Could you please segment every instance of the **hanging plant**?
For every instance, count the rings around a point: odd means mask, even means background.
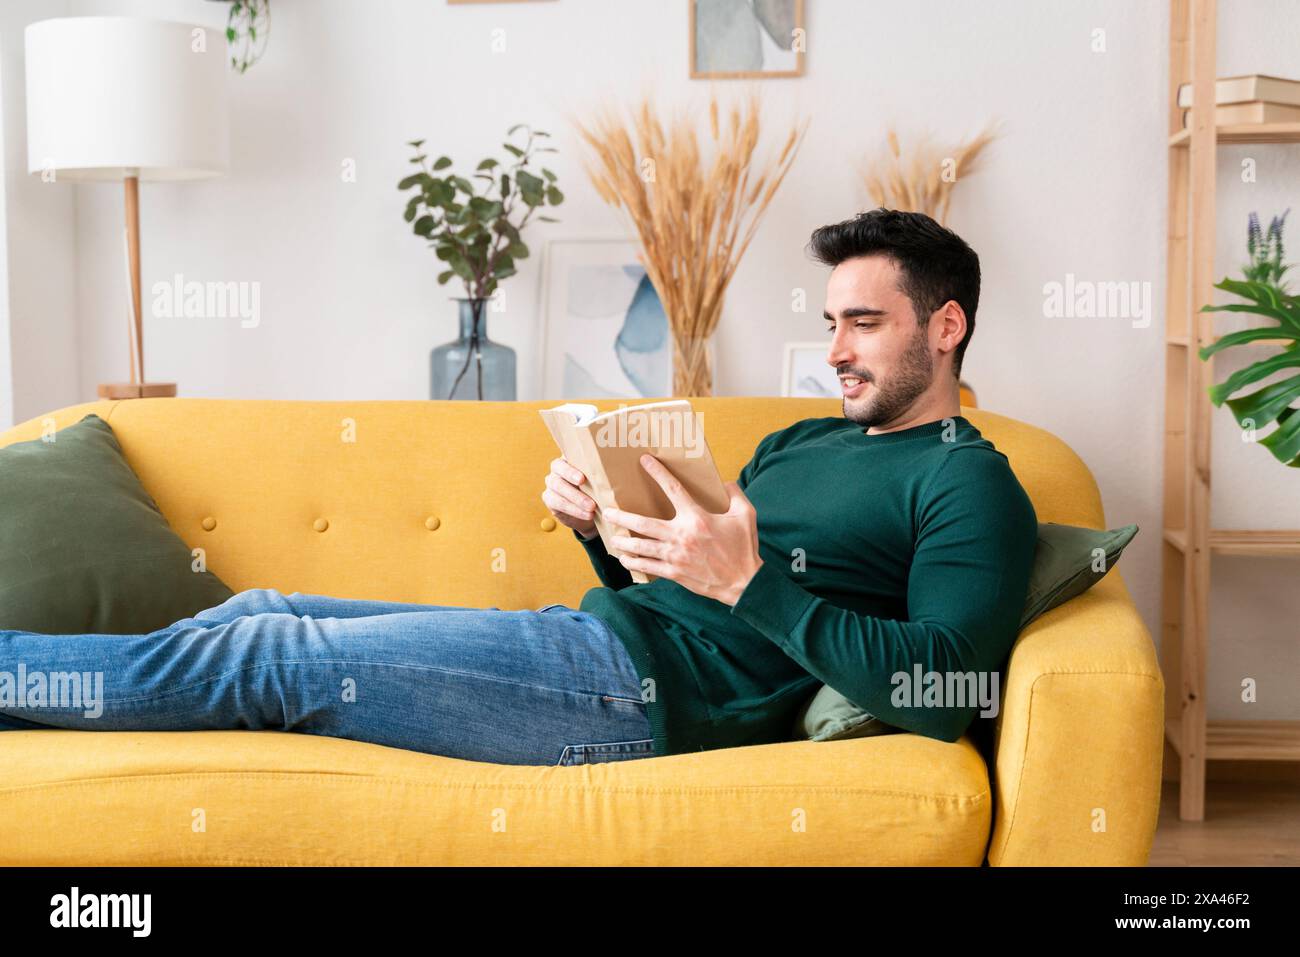
[[[1231,374],[1224,382],[1210,387],[1207,395],[1216,407],[1226,404],[1242,428],[1253,431],[1276,421],[1277,428],[1259,441],[1279,461],[1291,467],[1300,467],[1300,410],[1290,405],[1300,397],[1300,373],[1235,399],[1228,397],[1249,385],[1287,368],[1300,368],[1300,297],[1288,293],[1283,276],[1289,266],[1282,263],[1283,250],[1282,229],[1288,211],[1272,219],[1266,234],[1262,232],[1256,213],[1249,215],[1247,247],[1251,262],[1243,268],[1245,280],[1224,279],[1213,287],[1247,300],[1243,303],[1202,306],[1201,312],[1243,312],[1270,318],[1275,324],[1225,334],[1212,344],[1197,351],[1203,361],[1219,350],[1260,340],[1285,340],[1277,353]]]
[[[231,57],[231,66],[241,75],[262,56],[266,47],[270,29],[269,0],[232,0],[227,22],[226,37]],[[219,0],[219,2],[230,2],[230,0]]]

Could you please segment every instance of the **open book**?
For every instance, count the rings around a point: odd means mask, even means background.
[[[640,465],[640,455],[648,453],[659,459],[703,508],[714,513],[727,512],[729,497],[704,437],[701,415],[693,411],[688,400],[678,399],[627,406],[600,415],[595,405],[570,403],[539,411],[564,458],[587,478],[580,489],[597,503],[594,522],[608,553],[616,558],[624,553],[611,544],[613,535],[646,536],[603,519],[603,509],[612,508],[666,520],[674,518],[675,508],[654,478]],[[628,569],[634,582],[645,583],[658,577],[643,571]]]

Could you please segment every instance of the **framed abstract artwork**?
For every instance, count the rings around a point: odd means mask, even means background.
[[[658,295],[637,256],[638,244],[622,239],[554,240],[547,243],[542,274],[540,353],[541,398],[548,400],[574,398],[634,398],[671,396],[672,385],[672,345],[669,324]]]
[[[806,31],[804,23],[804,0],[689,0],[690,10],[689,39],[690,78],[770,78],[803,76],[806,47]]]
[[[818,342],[788,342],[784,347],[782,386],[781,396],[825,398],[837,398],[843,394],[835,369],[827,361],[829,340]]]

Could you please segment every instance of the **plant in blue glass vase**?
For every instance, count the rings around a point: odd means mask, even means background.
[[[446,267],[437,277],[440,286],[459,276],[467,296],[455,298],[459,305],[460,335],[455,341],[436,347],[431,354],[431,398],[516,399],[515,350],[487,338],[485,305],[497,291],[500,281],[516,273],[516,261],[530,255],[521,233],[536,213],[538,222],[558,221],[537,211],[548,205],[557,207],[565,197],[556,185],[556,175],[548,169],[537,167],[538,176],[528,167],[538,154],[557,150],[537,143],[550,135],[518,123],[507,132],[508,140],[521,130],[527,134],[521,146],[507,141],[502,145],[511,158],[504,163],[492,158],[483,158],[470,179],[448,171],[454,161],[442,155],[430,165],[421,139],[408,143],[418,154],[409,160],[420,169],[399,181],[398,190],[415,190],[403,213],[415,235],[425,239]],[[462,382],[472,363],[475,370],[472,382]]]
[[[1279,461],[1291,467],[1300,467],[1300,409],[1291,406],[1300,396],[1300,374],[1293,375],[1235,399],[1227,398],[1236,391],[1288,368],[1300,368],[1300,297],[1287,293],[1283,275],[1290,267],[1282,262],[1283,252],[1282,232],[1287,212],[1273,217],[1265,234],[1255,213],[1249,215],[1247,246],[1250,263],[1243,268],[1244,280],[1223,279],[1213,287],[1238,295],[1247,302],[1217,306],[1205,304],[1200,311],[1253,313],[1271,320],[1275,324],[1227,333],[1197,352],[1203,361],[1222,349],[1257,341],[1284,343],[1277,352],[1231,374],[1224,382],[1209,387],[1208,396],[1215,406],[1226,404],[1240,425],[1251,434],[1274,421],[1278,427],[1258,441]]]

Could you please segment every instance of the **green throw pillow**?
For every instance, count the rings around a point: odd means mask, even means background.
[[[1039,523],[1035,558],[1020,624],[1021,630],[1045,612],[1081,594],[1103,578],[1138,531],[1137,525],[1128,525],[1108,532],[1054,523]],[[900,729],[886,724],[858,707],[828,686],[824,685],[801,710],[796,719],[794,733],[796,738],[820,741],[862,737],[896,732]],[[1099,571],[1093,566],[1101,554],[1105,555]]]
[[[0,448],[0,629],[55,634],[146,634],[228,600],[234,593],[210,571],[193,572],[191,549],[174,532],[125,459],[109,423],[91,413],[78,422],[50,435],[51,441],[36,439]]]

